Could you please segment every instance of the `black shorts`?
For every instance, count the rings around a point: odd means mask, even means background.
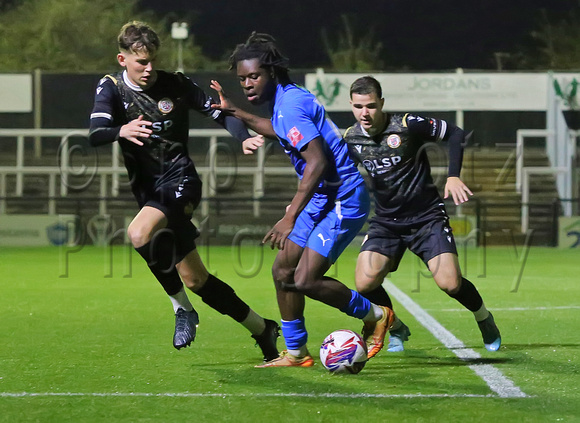
[[[425,264],[433,258],[443,253],[452,253],[457,255],[457,249],[449,222],[449,218],[444,209],[437,209],[419,218],[414,217],[391,219],[375,216],[371,219],[368,232],[359,251],[373,251],[388,257],[392,261],[390,271],[396,270],[407,248],[419,257]]]
[[[149,206],[157,209],[164,213],[168,221],[167,229],[171,230],[175,236],[176,254],[179,261],[196,248],[195,239],[199,236],[199,232],[191,221],[193,213],[201,201],[202,183],[192,164],[175,175],[165,175],[156,182],[152,190],[140,191],[138,197],[139,207]]]

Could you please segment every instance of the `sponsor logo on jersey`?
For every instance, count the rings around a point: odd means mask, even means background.
[[[359,154],[362,153],[362,146],[360,145],[355,145],[355,148]]]
[[[103,87],[99,86],[96,91],[96,93],[98,96],[103,89]]]
[[[155,132],[167,131],[169,128],[173,126],[173,121],[171,120],[164,120],[166,121],[153,122],[151,126],[151,129]]]
[[[170,113],[173,109],[174,105],[172,100],[168,98],[162,98],[158,103],[158,108],[161,112],[165,114]]]
[[[392,134],[388,136],[387,140],[387,144],[389,147],[394,149],[399,147],[401,144],[401,139],[399,135],[395,134]]]
[[[288,138],[291,142],[294,147],[301,141],[304,137],[296,127],[294,125],[294,127],[290,129],[287,135]]]
[[[403,159],[399,156],[394,156],[392,157],[384,157],[380,159],[364,160],[363,163],[364,167],[373,175],[382,174],[388,171],[392,167],[400,163]]]

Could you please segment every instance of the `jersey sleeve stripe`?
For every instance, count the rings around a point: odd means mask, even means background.
[[[113,119],[111,114],[107,113],[99,112],[95,112],[97,113],[92,113],[90,116],[91,119],[100,118],[104,118],[112,121]]]
[[[443,139],[446,133],[447,129],[447,122],[444,120],[440,120],[441,126],[437,139],[437,141],[439,141]]]

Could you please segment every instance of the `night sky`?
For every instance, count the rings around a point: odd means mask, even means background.
[[[541,20],[540,9],[546,9],[547,15],[554,18],[565,17],[573,7],[578,8],[578,0],[371,0],[364,1],[348,0],[321,1],[285,0],[216,0],[202,1],[180,0],[141,0],[142,6],[170,16],[170,20],[187,20],[190,24],[190,31],[207,56],[215,60],[225,58],[237,43],[243,42],[253,30],[270,33],[275,37],[284,53],[289,56],[293,68],[310,68],[329,64],[320,32],[324,27],[331,39],[344,32],[340,15],[350,14],[354,34],[359,38],[372,29],[376,35],[374,39],[383,43],[384,70],[448,70],[460,67],[467,69],[496,69],[495,52],[515,53],[524,50],[531,42],[529,34],[536,28]],[[505,66],[509,69],[509,59]]]

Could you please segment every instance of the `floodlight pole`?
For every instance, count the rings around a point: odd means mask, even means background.
[[[178,72],[184,72],[183,59],[183,41],[188,38],[188,28],[186,22],[173,22],[171,30],[171,37],[177,41],[177,62],[178,60],[177,69]]]

